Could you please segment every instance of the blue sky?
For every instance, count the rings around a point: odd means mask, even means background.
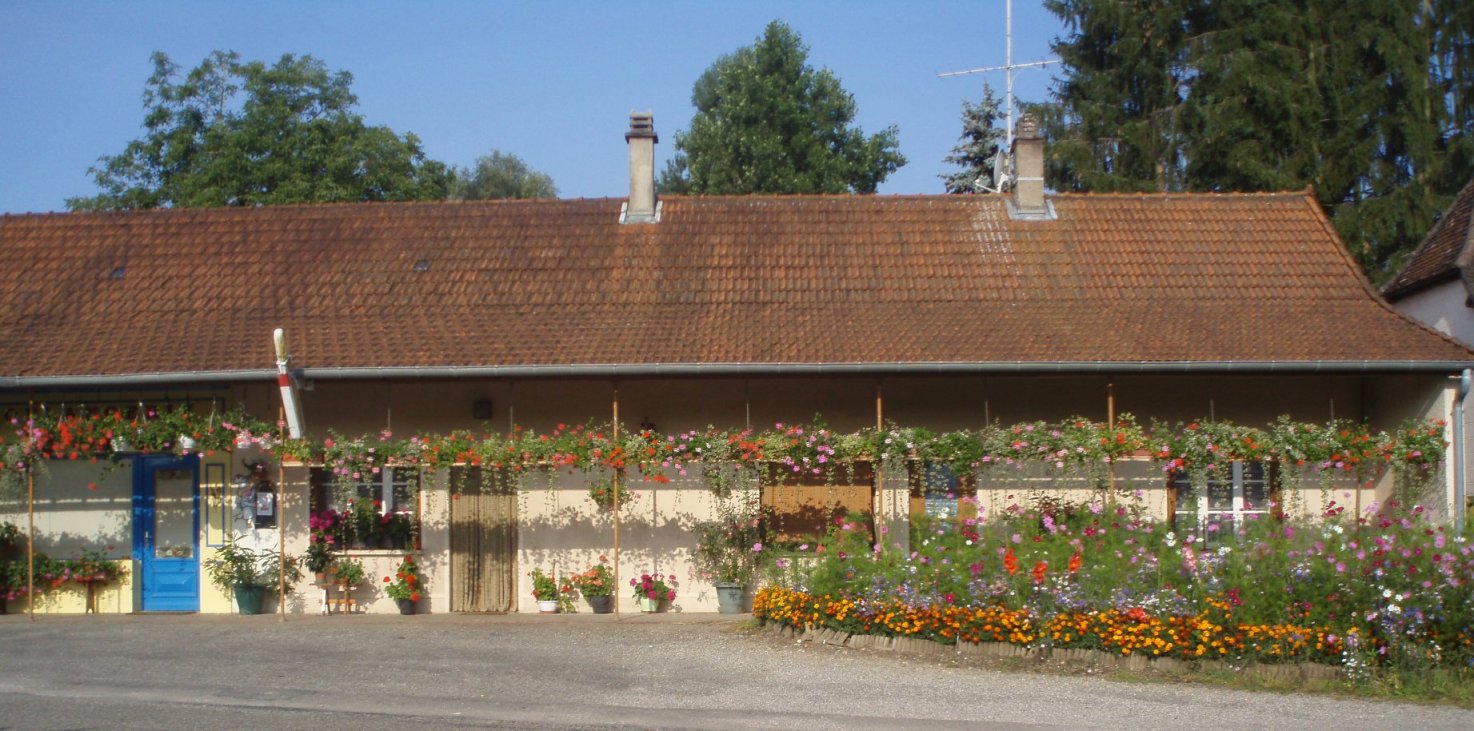
[[[163,51],[186,70],[216,49],[236,50],[246,59],[276,60],[282,53],[309,54],[352,74],[360,111],[369,123],[417,134],[430,157],[462,167],[494,149],[512,153],[553,177],[563,197],[623,197],[627,192],[625,130],[630,110],[653,110],[658,134],[657,165],[671,153],[675,132],[689,127],[692,82],[719,56],[753,42],[770,20],[781,19],[798,31],[810,48],[810,64],[831,69],[858,102],[858,126],[871,133],[895,123],[908,163],[881,187],[882,194],[940,193],[944,157],[958,140],[962,99],[979,99],[985,79],[1002,96],[1002,73],[938,79],[939,72],[1003,64],[1005,0],[962,2],[676,2],[285,2],[0,0],[0,213],[64,210],[64,198],[96,192],[87,170],[100,156],[116,154],[141,133],[143,91],[152,51]],[[1014,61],[1044,59],[1063,26],[1034,0],[1014,0]],[[1020,71],[1014,93],[1024,101],[1044,100],[1056,70]]]

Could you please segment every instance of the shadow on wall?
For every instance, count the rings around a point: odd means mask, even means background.
[[[34,504],[37,551],[58,558],[73,556],[86,551],[100,551],[112,558],[127,558],[132,552],[132,476],[131,461],[96,463],[85,461],[51,461],[36,475]],[[28,528],[26,495],[22,494],[0,504],[0,522],[14,523],[24,533]]]

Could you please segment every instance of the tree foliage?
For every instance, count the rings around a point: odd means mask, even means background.
[[[852,125],[856,112],[855,101],[829,69],[816,70],[807,63],[808,50],[797,33],[781,22],[773,21],[755,43],[717,60],[693,85],[692,101],[696,109],[689,131],[677,133],[674,146],[677,151],[660,176],[661,190],[701,194],[800,193],[874,193],[880,182],[906,162],[898,150],[897,131],[894,125],[870,137]]]
[[[1054,45],[1066,69],[1055,89],[1056,103],[1037,110],[1051,139],[1049,184],[1061,190],[1259,191],[1312,187],[1353,252],[1374,279],[1389,275],[1420,240],[1441,210],[1474,171],[1474,94],[1474,6],[1453,0],[1047,0],[1045,5],[1065,22],[1069,34]]]
[[[939,176],[944,180],[945,189],[948,194],[971,194],[998,190],[995,168],[1005,137],[1005,131],[996,125],[1001,116],[1000,103],[990,87],[985,87],[983,99],[978,104],[964,99],[962,115],[962,133],[959,143],[944,161],[962,167],[959,171]]]
[[[495,151],[479,158],[471,169],[456,168],[451,188],[451,198],[460,200],[501,199],[555,198],[558,194],[553,179],[548,175],[532,168],[516,155]]]
[[[369,126],[354,110],[357,100],[350,90],[352,75],[345,71],[332,72],[311,56],[284,55],[271,67],[259,61],[241,62],[237,53],[216,51],[180,79],[180,69],[162,52],[152,55],[154,70],[144,89],[145,133],[116,156],[104,157],[90,171],[102,193],[66,201],[72,210],[131,209],[166,207],[245,206],[316,202],[427,199],[445,198],[449,178],[445,165],[426,159],[414,134],[398,135],[386,127]]]

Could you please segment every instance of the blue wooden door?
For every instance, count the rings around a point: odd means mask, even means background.
[[[139,455],[134,461],[134,554],[140,563],[140,586],[143,611],[198,611],[200,606],[199,521],[199,469],[197,457]]]

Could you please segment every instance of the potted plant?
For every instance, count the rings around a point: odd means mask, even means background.
[[[20,561],[0,560],[0,615],[8,612],[7,603],[25,596],[27,586],[24,563]]]
[[[756,506],[749,504],[730,504],[723,502],[718,505],[719,519],[700,524],[695,528],[699,540],[692,560],[695,571],[714,585],[717,593],[719,613],[742,613],[746,587],[755,580],[764,557],[760,522]]]
[[[556,614],[559,609],[559,587],[555,578],[543,572],[539,568],[534,570],[529,574],[533,581],[533,595],[538,604],[540,613],[547,614]]]
[[[365,548],[378,548],[381,532],[381,518],[379,514],[380,501],[366,498],[359,498],[350,502],[348,520],[350,524],[355,545]]]
[[[353,586],[363,582],[366,577],[366,572],[362,563],[356,559],[346,558],[340,558],[332,564],[333,582],[343,586]]]
[[[616,492],[615,487],[616,479],[612,476],[590,482],[588,490],[589,496],[600,509],[609,510],[613,508]],[[618,480],[618,488],[617,495],[620,506],[627,506],[633,499],[633,494],[628,488],[625,480]]]
[[[660,611],[676,598],[677,579],[673,574],[663,577],[659,574],[643,573],[639,579],[631,579],[630,584],[633,588],[633,595],[639,604],[641,611],[645,613],[651,613]]]
[[[9,560],[17,555],[16,549],[24,540],[18,525],[8,522],[0,522],[0,561]]]
[[[415,614],[416,605],[422,597],[423,580],[419,573],[418,566],[413,556],[405,555],[397,570],[394,578],[386,576],[382,580],[390,585],[384,590],[390,598],[394,599],[402,616]]]
[[[594,614],[607,614],[612,612],[615,586],[612,568],[606,555],[600,555],[598,564],[592,566],[572,578],[577,591],[587,600]]]
[[[236,540],[229,540],[217,553],[215,557],[204,561],[206,571],[213,585],[223,592],[233,594],[241,615],[260,614],[263,599],[268,589],[279,585],[284,581],[289,585],[301,579],[301,572],[296,558],[287,556],[284,564],[274,551],[256,551],[241,545]]]
[[[402,550],[409,546],[410,540],[413,530],[413,520],[409,513],[402,511],[397,511],[383,516],[381,520],[380,530],[385,538],[389,543],[389,547]]]
[[[332,510],[328,510],[311,515],[309,521],[311,532],[309,545],[304,561],[308,569],[314,574],[315,580],[318,584],[327,583],[326,572],[333,563],[336,555],[337,531],[340,521],[339,514]]]

